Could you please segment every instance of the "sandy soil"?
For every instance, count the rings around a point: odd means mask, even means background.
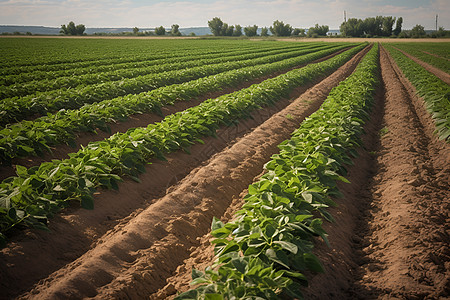
[[[0,164],[0,181],[16,174],[15,169],[15,165],[20,165],[29,168],[33,166],[37,166],[44,162],[56,159],[64,159],[68,158],[68,154],[80,150],[81,146],[85,146],[90,142],[102,140],[117,132],[125,132],[131,128],[141,127],[163,120],[165,116],[179,112],[191,107],[195,106],[208,99],[214,98],[246,88],[254,84],[257,84],[267,79],[275,77],[287,71],[304,67],[305,63],[289,69],[283,72],[275,72],[269,75],[243,82],[234,87],[226,87],[221,90],[210,92],[194,99],[187,101],[179,101],[174,104],[161,107],[162,116],[155,113],[147,113],[131,115],[128,120],[123,122],[109,123],[111,133],[105,132],[97,128],[97,133],[90,133],[82,132],[76,133],[75,143],[77,147],[73,148],[68,145],[59,145],[51,147],[53,153],[46,153],[41,157],[37,157],[13,158],[11,166]],[[314,61],[312,63],[320,62],[329,59],[349,49],[345,48],[334,53]]]
[[[378,91],[377,105],[367,126],[363,149],[359,149],[360,156],[355,162],[355,167],[350,168],[350,180],[352,184],[342,188],[346,197],[333,213],[339,225],[328,225],[326,229],[330,234],[331,250],[319,244],[316,252],[326,265],[327,273],[315,276],[305,294],[307,298],[316,299],[443,299],[449,296],[450,264],[449,240],[450,182],[450,146],[436,139],[433,133],[433,124],[429,115],[425,110],[422,100],[417,98],[414,91],[398,69],[383,50],[381,54],[382,90]]]
[[[431,73],[435,75],[447,84],[449,84],[450,86],[450,74],[447,73],[429,64],[424,62],[410,54],[402,50],[395,47],[394,48],[398,50],[411,59],[422,66],[424,68]]]
[[[142,184],[126,180],[119,191],[100,191],[96,196],[96,209],[92,211],[71,208],[54,218],[50,225],[51,232],[28,231],[15,237],[12,243],[0,252],[0,298],[53,299],[79,299],[83,298],[112,299],[165,299],[187,289],[192,267],[202,269],[213,260],[208,233],[213,215],[228,221],[240,206],[248,185],[261,175],[263,165],[304,118],[317,109],[333,87],[352,73],[363,53],[319,83],[297,89],[290,98],[254,113],[253,118],[240,123],[237,127],[219,129],[218,139],[206,139],[204,145],[193,145],[191,156],[181,151],[168,156],[169,162],[154,161],[141,178]],[[346,198],[335,200],[341,205],[330,210],[337,224],[326,223],[325,227],[330,235],[331,250],[318,240],[316,251],[328,271],[324,274],[307,274],[312,281],[303,294],[310,299],[442,299],[450,296],[449,206],[450,196],[450,146],[436,139],[433,133],[433,122],[414,90],[384,50],[380,50],[381,84],[376,95],[376,103],[365,129],[364,144],[354,165],[348,168],[351,184],[339,184]]]
[[[68,273],[74,274],[77,280],[73,279],[69,285],[79,282],[70,288],[62,284],[67,292],[63,298],[71,293],[81,293],[96,294],[98,289],[125,271],[115,272],[125,264],[130,264],[129,269],[132,273],[132,264],[128,260],[136,261],[135,265],[139,265],[149,253],[145,254],[142,259],[132,259],[141,252],[134,248],[152,251],[163,249],[157,246],[159,242],[170,236],[166,227],[177,219],[185,213],[192,219],[192,224],[199,222],[198,228],[203,228],[200,236],[207,232],[213,215],[209,212],[207,216],[194,222],[198,214],[208,213],[209,206],[207,194],[213,192],[209,197],[218,197],[217,192],[223,185],[225,201],[219,207],[226,209],[231,198],[230,193],[239,194],[254,178],[262,170],[262,166],[276,150],[276,145],[288,137],[291,131],[296,128],[303,117],[318,108],[321,102],[309,103],[304,109],[292,113],[293,120],[282,115],[276,118],[278,125],[259,134],[258,138],[250,137],[240,144],[251,149],[239,148],[226,156],[223,149],[236,143],[235,139],[243,136],[292,102],[286,98],[275,106],[260,110],[252,114],[253,118],[240,123],[237,127],[224,128],[219,130],[217,139],[212,138],[206,139],[204,145],[198,144],[191,149],[192,155],[180,152],[169,156],[169,162],[153,161],[141,178],[141,183],[128,181],[120,185],[120,192],[110,191],[100,191],[96,196],[96,209],[92,211],[73,208],[54,218],[50,225],[51,233],[30,231],[16,237],[8,247],[0,252],[1,267],[0,272],[5,279],[1,284],[2,294],[13,296],[27,290],[40,279],[61,268],[38,286],[30,296],[35,292],[44,290],[50,293],[49,282],[69,278]],[[93,279],[96,283],[85,283],[81,274],[70,269],[84,270],[84,263],[91,264],[95,274],[84,277]],[[98,264],[104,259],[97,260],[99,255],[109,261],[117,259],[121,260],[109,266],[113,269],[100,273]],[[226,192],[230,186],[230,170],[236,170],[239,189]],[[197,176],[194,183],[183,184],[185,176],[199,165],[204,165],[192,171],[190,177]],[[296,97],[305,92],[308,86],[297,88],[291,96]],[[225,156],[215,163],[207,162],[215,153]],[[145,240],[146,247],[142,246],[143,241],[140,237],[143,227],[147,228]],[[117,235],[120,246],[106,246],[104,242],[113,243]],[[353,68],[358,61],[352,60],[344,69]],[[148,225],[133,225],[138,219],[143,221]],[[182,192],[172,191],[174,186],[184,188]],[[254,174],[250,173],[251,165],[245,161],[250,161],[254,166]],[[184,236],[184,233],[176,233],[179,227],[175,226],[175,236]],[[122,248],[127,238],[131,247]],[[194,242],[196,234],[188,234]],[[52,284],[58,291],[59,284]],[[200,194],[199,186],[205,186]],[[87,288],[91,284],[96,288]],[[263,147],[270,147],[270,152]],[[180,251],[187,251],[182,246]],[[104,278],[95,279],[97,275]],[[334,85],[340,82],[335,79]],[[81,263],[81,268],[75,266]],[[91,255],[96,258],[88,259]],[[219,176],[222,171],[224,177]]]
[[[450,59],[448,59],[444,57],[440,56],[436,54],[421,50],[421,52],[425,53],[429,55],[431,55],[438,58],[446,60],[450,60]]]
[[[380,80],[382,84],[376,94],[376,102],[369,122],[365,125],[364,146],[358,150],[359,157],[354,160],[354,166],[348,168],[348,178],[352,184],[339,183],[339,187],[346,197],[335,200],[340,206],[330,209],[337,223],[326,223],[325,228],[329,235],[331,250],[321,240],[317,241],[315,252],[325,265],[326,274],[307,274],[311,279],[310,286],[304,290],[305,299],[443,299],[449,296],[450,262],[449,240],[450,164],[450,146],[436,139],[433,133],[433,122],[410,83],[404,78],[399,70],[387,56],[386,52],[382,50]],[[189,289],[190,275],[192,268],[203,270],[213,262],[213,249],[209,242],[211,236],[205,235],[200,240],[200,245],[167,281],[167,285],[149,298],[160,299],[172,298],[177,292]],[[223,221],[231,220],[233,211],[238,210],[242,202],[236,199],[223,217]],[[246,194],[243,190],[241,198]]]

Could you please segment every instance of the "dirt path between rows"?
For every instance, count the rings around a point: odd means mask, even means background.
[[[421,52],[422,52],[429,55],[442,59],[446,60],[450,60],[450,59],[440,56],[436,54],[421,50]]]
[[[62,160],[68,158],[68,154],[80,150],[81,146],[85,146],[91,142],[103,140],[118,132],[126,132],[129,128],[143,127],[153,123],[162,121],[164,117],[187,109],[198,105],[208,99],[213,99],[223,95],[231,93],[251,86],[251,85],[260,83],[265,80],[275,77],[292,70],[302,68],[308,64],[303,64],[298,66],[274,73],[241,83],[235,87],[226,87],[220,90],[208,93],[188,101],[177,101],[172,105],[168,105],[161,107],[162,116],[155,113],[147,113],[130,115],[128,120],[122,122],[118,121],[115,123],[109,123],[111,133],[97,129],[97,133],[82,132],[76,133],[75,143],[77,147],[73,148],[68,145],[63,144],[51,147],[53,153],[46,153],[41,157],[36,157],[14,158],[11,166],[8,166],[0,164],[0,180],[3,180],[11,176],[15,176],[15,165],[20,165],[28,168],[42,164],[42,163],[56,159]],[[311,64],[327,60],[349,49],[345,48],[310,63]]]
[[[211,266],[214,260],[214,254],[213,247],[210,242],[211,237],[208,230],[208,233],[197,239],[199,245],[190,249],[189,257],[181,264],[177,268],[171,277],[167,278],[164,286],[154,293],[150,295],[150,299],[172,299],[177,293],[186,291],[191,288],[190,284],[191,280],[191,273],[193,268],[200,270],[204,270],[206,267]],[[319,85],[310,90],[295,101],[316,101],[320,99],[321,104],[327,96],[330,90],[330,84],[324,81]],[[224,222],[229,222],[233,217],[235,212],[240,209],[243,203],[243,197],[247,194],[247,189],[243,189],[239,195],[235,197],[227,209],[220,218]],[[339,77],[331,78],[339,74],[334,74],[328,78],[336,84],[337,84],[351,74],[348,72],[346,76],[339,75]],[[259,127],[257,130],[262,129],[267,130],[263,128],[270,120]],[[261,171],[254,179],[252,182],[256,181],[259,176],[263,174]],[[291,136],[288,136],[284,139],[287,139]],[[289,128],[293,131],[295,129]]]
[[[381,139],[377,164],[382,171],[375,176],[372,188],[374,195],[372,214],[372,220],[367,226],[368,232],[362,240],[370,244],[362,249],[364,254],[370,261],[362,271],[360,279],[356,286],[356,291],[363,291],[378,297],[395,297],[403,299],[435,299],[450,295],[450,252],[448,247],[450,227],[449,219],[450,205],[450,146],[440,141],[425,128],[433,122],[421,123],[421,118],[429,118],[423,104],[406,90],[391,64],[387,52],[382,51],[381,56],[383,81],[386,87],[386,112],[384,118],[386,133]]]
[[[76,208],[68,209],[65,213],[56,215],[50,222],[50,233],[39,231],[27,231],[13,238],[9,246],[0,252],[0,274],[3,279],[0,283],[1,293],[9,298],[30,289],[39,279],[44,278],[54,271],[75,260],[81,256],[109,230],[115,226],[122,227],[147,207],[155,205],[160,206],[158,198],[163,197],[169,189],[184,177],[194,168],[199,166],[216,153],[220,152],[228,145],[233,144],[235,139],[249,132],[289,104],[290,100],[286,99],[279,102],[274,106],[259,110],[252,114],[252,118],[239,123],[237,127],[232,127],[220,129],[217,134],[218,138],[205,138],[205,145],[197,144],[191,148],[191,155],[181,152],[168,155],[168,162],[154,160],[151,165],[147,167],[147,172],[140,177],[141,183],[126,181],[120,185],[120,191],[99,191],[96,195],[95,210],[91,211]],[[360,54],[336,72],[342,78],[354,67],[362,54]],[[299,87],[291,96],[296,97],[315,84],[313,83],[308,86]],[[159,234],[155,234],[156,238],[163,238],[165,230],[161,229]],[[324,79],[330,87],[338,83]],[[269,137],[267,142],[272,141]]]
[[[207,233],[213,216],[222,216],[230,204],[253,180],[262,170],[263,165],[277,149],[278,144],[289,137],[291,133],[305,117],[317,109],[330,90],[353,71],[365,51],[360,54],[306,93],[303,100],[292,102],[288,107],[272,117],[262,125],[241,139],[225,150],[217,154],[206,164],[194,170],[177,184],[169,189],[167,194],[159,199],[154,199],[151,204],[120,223],[94,242],[90,250],[71,263],[60,269],[41,282],[30,292],[22,296],[26,298],[54,298],[58,299],[92,297],[101,299],[110,298],[126,298],[137,299],[144,298],[165,285],[167,279],[198,244],[197,238]],[[131,187],[128,191],[115,195],[125,200],[139,198],[139,191],[134,191]],[[104,192],[110,196],[113,196],[111,192]],[[136,188],[145,186],[141,184]]]
[[[447,84],[450,85],[450,74],[447,73],[429,64],[424,62],[412,55],[398,48],[394,47],[393,47],[420,65],[424,68],[429,72],[433,74],[439,78]]]
[[[314,277],[309,288],[305,290],[306,299],[443,299],[450,295],[450,252],[448,247],[450,227],[449,223],[450,201],[450,145],[438,140],[433,134],[433,123],[421,100],[416,95],[387,54],[383,49],[381,55],[381,71],[383,86],[376,97],[377,102],[364,136],[364,148],[359,149],[360,156],[355,160],[355,166],[348,169],[351,185],[339,184],[346,198],[337,200],[340,206],[331,210],[337,224],[326,224],[325,228],[329,234],[331,250],[319,242],[316,252],[325,265],[327,272]]]

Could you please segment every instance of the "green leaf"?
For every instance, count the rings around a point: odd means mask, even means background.
[[[338,176],[338,178],[337,179],[346,183],[351,183],[349,180],[342,176]]]
[[[266,250],[266,256],[271,260],[280,264],[288,269],[290,269],[290,267],[288,265],[288,259],[286,255],[283,251],[276,251],[271,248],[270,248]]]
[[[199,277],[195,279],[189,284],[192,285],[196,285],[205,283],[209,283],[209,280],[205,278],[201,277]]]
[[[298,250],[298,248],[295,244],[285,241],[276,241],[272,242],[275,244],[279,244],[282,248],[283,249],[288,251],[294,254],[296,254]]]
[[[198,300],[198,291],[196,290],[190,290],[188,291],[183,293],[175,297],[175,300]]]
[[[306,266],[311,270],[315,272],[322,273],[324,273],[324,269],[321,263],[317,257],[314,254],[310,253],[304,253],[303,255]]]
[[[223,238],[228,237],[231,231],[224,227],[220,228],[219,228],[211,232],[211,235],[217,238]]]
[[[85,209],[92,210],[94,209],[94,201],[93,196],[88,194],[85,194],[81,196],[81,207]]]
[[[239,246],[236,242],[232,241],[230,241],[228,245],[220,252],[221,257],[222,256],[228,253],[237,251],[239,250]]]
[[[192,279],[194,279],[204,276],[204,273],[203,272],[193,268],[191,273]]]
[[[275,235],[276,229],[270,224],[269,224],[264,228],[263,232],[266,237],[270,239],[271,238]]]
[[[224,226],[223,222],[219,221],[221,220],[215,217],[213,217],[213,220],[211,226],[211,230],[213,231],[218,229],[224,227]]]
[[[219,294],[205,294],[205,300],[223,300],[223,296]]]
[[[231,263],[240,273],[245,274],[246,272],[247,263],[244,259],[240,258],[235,259],[231,260]]]
[[[8,215],[12,220],[16,220],[17,218],[17,216],[16,209],[12,207],[12,209],[11,207],[8,211]]]
[[[23,166],[19,165],[14,166],[16,167],[16,172],[19,177],[26,177],[28,175],[27,168]]]

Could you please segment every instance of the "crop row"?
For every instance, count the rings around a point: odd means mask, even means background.
[[[128,62],[175,57],[189,53],[220,53],[231,49],[240,50],[259,48],[249,43],[239,43],[228,41],[213,43],[209,41],[171,41],[167,40],[149,41],[132,41],[102,40],[80,41],[62,40],[56,41],[49,39],[28,41],[24,39],[3,39],[0,48],[0,53],[4,55],[0,61],[1,66],[0,75],[15,74],[37,71],[51,71],[77,68],[81,66],[100,65],[114,63]],[[261,48],[274,46],[267,44],[259,44]],[[12,45],[17,42],[20,45]]]
[[[125,69],[130,69],[147,67],[156,65],[172,63],[172,64],[195,60],[216,58],[226,56],[240,55],[244,53],[256,53],[284,49],[286,50],[300,47],[292,47],[276,45],[276,47],[257,49],[250,48],[238,49],[231,49],[211,52],[187,51],[180,53],[176,56],[170,57],[162,57],[161,55],[150,57],[143,57],[138,61],[135,60],[130,62],[117,62],[117,59],[102,60],[102,63],[108,63],[95,66],[92,65],[79,67],[72,69],[58,69],[54,71],[44,70],[46,71],[23,72],[15,75],[7,75],[0,77],[0,85],[5,85],[5,86],[37,80],[52,79],[56,79],[61,77],[78,76],[88,74],[95,74],[105,72],[110,72]],[[311,45],[319,46],[318,42]]]
[[[155,65],[154,61],[149,62],[151,66],[129,68],[99,73],[93,67],[92,72],[79,76],[71,76],[48,79],[42,79],[26,83],[19,83],[8,86],[0,87],[0,99],[8,98],[17,96],[19,97],[24,96],[38,92],[44,92],[64,88],[74,88],[81,85],[89,85],[107,82],[117,81],[144,75],[160,73],[170,71],[222,63],[234,61],[242,61],[271,55],[296,51],[299,52],[297,47],[292,49],[283,49],[259,51],[256,53],[249,53],[243,54],[239,51],[238,55],[234,52],[229,55],[222,53],[220,57],[200,59],[194,56],[185,62],[168,63],[164,60]],[[301,49],[306,52],[308,49],[311,53],[317,46],[313,45],[312,47],[302,47]],[[333,47],[329,45],[320,47],[320,48]]]
[[[78,108],[87,103],[94,103],[99,101],[129,94],[136,94],[151,90],[160,87],[183,82],[234,69],[277,61],[292,57],[301,55],[311,50],[300,50],[292,52],[284,53],[254,59],[250,59],[242,61],[228,62],[216,65],[208,65],[179,70],[170,71],[154,74],[144,75],[133,78],[124,79],[118,82],[115,81],[85,86],[83,85],[73,89],[60,89],[47,92],[38,93],[20,98],[15,97],[4,99],[0,102],[0,125],[4,126],[9,123],[22,120],[35,115],[41,115],[62,109],[73,109]],[[335,47],[336,51],[344,46]]]
[[[441,140],[450,141],[450,86],[438,78],[433,74],[427,71],[420,65],[415,62],[396,49],[389,45],[385,45],[385,47],[408,80],[414,85],[418,93],[423,99],[427,109],[435,123],[436,127],[436,133]]]
[[[396,44],[390,44],[390,45],[402,50],[415,57],[435,67],[440,69],[445,72],[450,73],[450,62],[448,59],[434,56],[427,53],[425,53],[429,51],[421,50],[422,49],[427,49],[426,47],[416,48],[415,45],[400,43]]]
[[[76,153],[69,154],[69,160],[54,160],[29,169],[16,165],[17,176],[5,179],[0,185],[0,214],[1,238],[5,239],[4,234],[11,229],[25,226],[44,228],[48,217],[72,201],[80,201],[82,207],[93,209],[93,194],[98,186],[117,189],[118,183],[124,176],[138,181],[138,175],[145,171],[145,166],[151,157],[164,158],[163,154],[181,149],[188,151],[190,146],[204,136],[214,135],[220,125],[230,125],[247,116],[254,110],[288,96],[290,91],[296,87],[328,73],[343,64],[357,51],[353,48],[326,61],[293,70],[245,89],[213,99],[207,100],[195,107],[190,108],[182,112],[167,116],[162,122],[151,124],[147,127],[131,129],[124,133],[117,133],[105,140],[91,143]]]
[[[12,158],[33,155],[41,155],[46,151],[50,150],[49,146],[65,143],[75,146],[75,132],[94,132],[98,128],[105,131],[109,130],[107,123],[119,120],[123,121],[131,114],[150,112],[160,113],[160,108],[165,105],[172,104],[177,101],[188,100],[206,93],[218,90],[269,74],[307,63],[336,51],[335,49],[328,49],[297,57],[287,59],[277,62],[233,70],[205,77],[195,80],[156,89],[149,92],[115,98],[84,106],[78,110],[63,110],[37,119],[33,121],[24,121],[10,125],[0,131],[0,161],[4,164],[10,164]],[[359,46],[355,51],[359,50],[363,46]]]
[[[349,183],[344,177],[346,173],[345,165],[352,164],[351,157],[356,155],[356,149],[361,143],[360,136],[363,132],[363,124],[368,118],[368,112],[373,103],[373,95],[377,84],[378,64],[378,48],[376,44],[363,59],[353,74],[331,91],[321,108],[304,121],[294,133],[291,139],[280,144],[280,153],[272,156],[272,160],[265,165],[266,172],[259,181],[249,186],[243,207],[237,214],[236,220],[225,224],[214,218],[211,230],[216,256],[215,264],[203,271],[193,270],[193,284],[198,287],[180,295],[175,299],[302,299],[301,289],[308,285],[304,271],[322,272],[323,268],[317,257],[312,253],[314,237],[320,236],[328,243],[326,234],[321,225],[323,221],[319,215],[332,222],[332,216],[326,211],[327,207],[337,205],[331,198],[342,196],[335,183],[340,180]]]

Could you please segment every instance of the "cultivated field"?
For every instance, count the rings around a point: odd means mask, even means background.
[[[450,215],[450,43],[369,43],[355,40],[349,41],[295,43],[279,41],[176,39],[58,39],[2,38],[0,45],[0,238],[0,298],[41,299],[170,299],[233,299],[256,296],[260,299],[294,298],[319,299],[443,299],[450,296]]]

